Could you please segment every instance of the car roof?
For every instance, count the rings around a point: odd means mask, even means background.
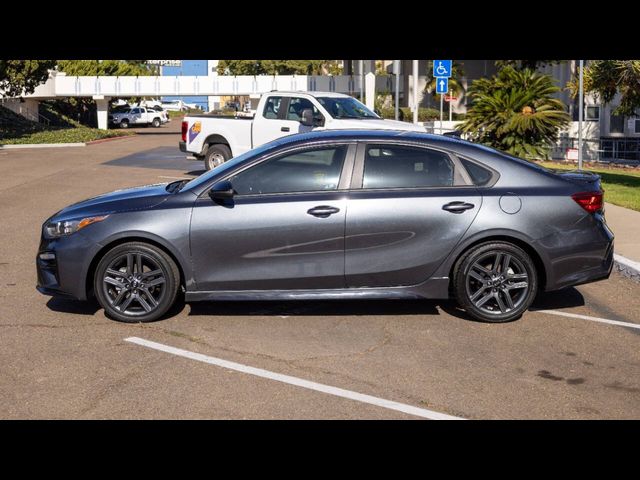
[[[267,93],[268,94],[281,94],[286,96],[297,95],[306,95],[314,97],[324,97],[347,98],[352,98],[351,96],[344,94],[336,92],[311,91],[310,91],[283,91],[275,90]]]

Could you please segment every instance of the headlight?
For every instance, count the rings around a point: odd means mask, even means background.
[[[87,217],[82,219],[51,222],[47,223],[44,230],[45,237],[50,238],[56,238],[69,235],[91,224],[105,220],[109,215],[105,215],[103,216]]]

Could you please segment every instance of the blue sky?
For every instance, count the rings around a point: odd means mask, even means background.
[[[182,60],[182,66],[178,67],[166,66],[162,67],[162,76],[207,76],[208,62],[207,60]],[[195,103],[202,107],[208,112],[208,100],[206,96],[167,96],[162,98],[162,100],[170,100],[181,99],[187,103]]]

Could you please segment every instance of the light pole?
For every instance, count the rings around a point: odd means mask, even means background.
[[[418,123],[418,91],[417,93],[418,87],[418,60],[413,60],[413,105],[414,109],[413,114],[413,123],[416,124]]]
[[[584,95],[583,88],[584,88],[583,81],[583,74],[584,60],[580,60],[579,63],[579,113],[578,144],[578,169],[582,171],[583,161],[583,130],[582,132],[583,122]]]

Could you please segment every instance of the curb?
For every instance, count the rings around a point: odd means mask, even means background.
[[[84,143],[53,143],[49,144],[18,144],[4,145],[0,145],[0,149],[17,149],[40,148],[49,148],[72,147],[84,147],[88,144]]]
[[[135,134],[131,135],[127,135],[112,137],[100,139],[88,142],[85,143],[86,146],[91,145],[98,144],[111,141],[132,138],[136,136]]]
[[[625,276],[630,278],[636,281],[640,282],[640,263],[629,259],[625,257],[614,253],[614,265],[619,272]]]

